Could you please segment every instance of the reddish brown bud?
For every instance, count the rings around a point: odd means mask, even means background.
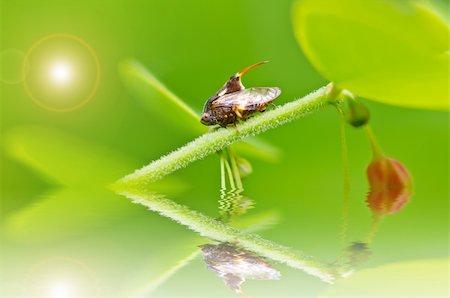
[[[377,215],[386,215],[396,213],[408,202],[412,192],[412,177],[404,166],[398,161],[384,156],[380,156],[371,162],[371,163],[367,169],[367,174],[370,186],[370,190],[367,197],[366,201],[370,209]]]

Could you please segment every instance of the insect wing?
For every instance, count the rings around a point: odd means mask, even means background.
[[[219,97],[210,103],[211,108],[220,107],[225,107],[238,106],[242,109],[252,109],[257,106],[263,104],[269,103],[279,96],[281,92],[280,88],[274,87],[253,87]]]

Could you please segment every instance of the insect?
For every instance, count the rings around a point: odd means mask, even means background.
[[[259,87],[245,88],[241,81],[241,77],[250,70],[260,65],[267,63],[269,61],[263,61],[247,67],[237,73],[229,79],[217,93],[208,99],[204,106],[201,121],[204,125],[218,125],[225,127],[230,124],[236,125],[239,120],[245,121],[248,117],[256,112],[264,112],[267,106],[276,98],[280,95],[281,91],[278,87]]]

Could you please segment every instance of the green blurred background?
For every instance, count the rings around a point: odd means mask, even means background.
[[[122,84],[118,72],[118,64],[127,57],[136,58],[193,108],[200,112],[206,99],[217,91],[228,77],[244,67],[261,60],[272,61],[244,78],[245,86],[279,86],[283,92],[276,104],[292,101],[328,83],[306,59],[294,38],[291,17],[292,1],[199,1],[3,1],[1,5],[1,57],[2,61],[1,108],[1,297],[147,297],[145,289],[152,280],[194,251],[201,242],[194,233],[107,190],[108,184],[193,139],[194,135],[147,111]],[[276,209],[281,219],[274,227],[259,233],[266,238],[308,253],[320,259],[331,261],[338,255],[342,200],[342,165],[338,113],[331,108],[265,133],[261,137],[281,150],[281,159],[270,162],[246,156],[252,163],[255,172],[245,180],[245,194],[257,202],[250,214]],[[448,142],[449,122],[448,113],[401,108],[365,101],[372,114],[372,127],[386,153],[402,161],[414,176],[414,196],[403,210],[384,221],[371,248],[373,253],[364,267],[370,268],[396,262],[448,258]],[[37,40],[56,33],[65,33],[80,37],[96,52],[100,67],[98,90],[88,103],[71,112],[55,112],[44,109],[31,100],[22,82],[14,82],[14,71],[20,73],[23,57]],[[171,199],[216,218],[220,184],[219,159],[214,154],[170,176],[178,182],[165,188]],[[371,215],[364,201],[368,188],[364,171],[371,158],[370,147],[362,131],[347,127],[351,185],[351,199],[348,240],[361,240],[369,228]],[[151,297],[236,297],[198,258],[179,271],[153,292]],[[284,277],[279,281],[250,281],[244,284],[245,291],[257,297],[315,297],[329,286],[313,277],[279,264],[274,264]],[[373,278],[373,286],[378,288],[383,281]]]

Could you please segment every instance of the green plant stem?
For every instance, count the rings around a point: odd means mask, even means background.
[[[285,264],[294,268],[300,269],[311,275],[316,276],[327,282],[332,282],[335,278],[336,269],[303,254],[281,245],[264,239],[254,234],[249,234],[231,227],[218,220],[214,219],[196,211],[190,209],[186,206],[178,204],[160,195],[145,193],[124,191],[119,193],[129,198],[135,203],[141,204],[158,213],[163,216],[167,217],[207,238],[221,242],[227,242],[234,243],[259,255]]]
[[[238,125],[238,130],[231,128],[223,129],[219,129],[213,132],[206,133],[182,147],[138,170],[133,173],[128,175],[116,182],[112,187],[116,190],[125,189],[131,186],[145,186],[149,183],[156,181],[169,174],[181,168],[185,167],[190,163],[197,160],[202,159],[211,154],[219,151],[231,144],[250,136],[255,135],[274,128],[322,109],[327,106],[328,102],[325,92],[325,86],[303,97],[279,107],[256,116]]]
[[[348,150],[347,146],[345,126],[346,126],[345,116],[341,108],[337,104],[336,107],[340,115],[340,130],[342,151],[343,177],[343,186],[342,209],[342,218],[340,236],[340,246],[342,251],[346,246],[347,239],[348,221],[349,217],[350,197],[350,182],[349,171]]]
[[[225,168],[227,172],[228,176],[228,178],[231,190],[232,189],[236,189],[235,182],[235,180],[233,176],[233,172],[229,162],[229,158],[228,154],[224,152],[225,160]]]
[[[370,126],[371,125],[366,124],[365,126],[364,124],[364,129],[366,136],[368,139],[372,149],[373,155],[373,160],[375,160],[384,156],[384,152],[383,151],[379,145],[375,136]]]
[[[239,191],[243,191],[243,186],[239,171],[236,160],[236,156],[235,154],[230,147],[227,147],[227,150],[229,158],[233,172],[234,179],[237,186],[237,190]]]

